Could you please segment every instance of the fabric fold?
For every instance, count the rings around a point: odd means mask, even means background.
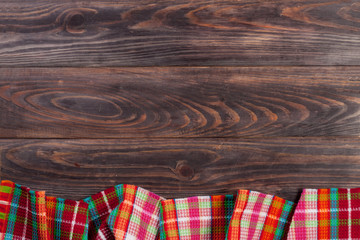
[[[89,239],[114,239],[118,240],[129,239],[138,239],[151,240],[155,239],[158,233],[159,225],[160,202],[165,199],[140,187],[132,185],[122,184],[96,194],[83,200],[89,204],[90,219],[89,228]]]
[[[290,202],[275,196],[247,190],[239,190],[236,201],[234,212],[231,219],[226,239],[233,240],[242,239],[240,240],[261,239],[261,240],[268,239],[280,239],[286,239],[288,229],[294,206],[294,203]]]

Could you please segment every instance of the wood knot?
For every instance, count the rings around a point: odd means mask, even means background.
[[[186,160],[180,160],[182,161],[178,161],[175,171],[179,178],[185,180],[191,180],[194,176],[194,171],[188,164]]]
[[[94,15],[97,14],[97,10],[93,9],[85,8],[69,8],[71,9],[67,9],[60,14],[57,18],[55,23],[59,25],[60,26],[59,30],[69,32],[67,33],[76,34],[81,34],[89,30],[90,22]]]
[[[68,25],[70,27],[76,28],[84,25],[85,20],[84,16],[80,13],[75,13],[77,14],[73,14],[69,20]]]
[[[81,12],[77,11],[72,11],[67,14],[65,18],[65,27],[67,32],[72,33],[82,33],[86,30],[84,29],[85,23],[85,18],[83,14]]]

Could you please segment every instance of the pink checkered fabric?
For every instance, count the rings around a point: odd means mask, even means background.
[[[241,232],[240,239],[260,239],[261,234],[270,205],[272,201],[273,196],[253,191],[249,193],[248,201],[243,213],[240,226],[241,228]]]
[[[131,215],[126,237],[126,239],[155,239],[158,233],[159,225],[160,201],[165,199],[142,188],[138,187],[134,203],[133,204],[133,210]]]
[[[182,240],[207,239],[211,239],[211,226],[212,220],[211,215],[212,211],[211,206],[211,200],[210,196],[198,196],[196,197],[192,197],[180,199],[175,199],[179,235]]]

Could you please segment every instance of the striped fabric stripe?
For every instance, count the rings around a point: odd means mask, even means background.
[[[204,196],[165,200],[161,202],[160,238],[163,239],[177,240],[179,239],[183,240],[214,239],[218,240],[225,239],[226,233],[230,220],[234,206],[234,199],[233,195],[221,195],[219,196]]]
[[[317,214],[318,224],[318,235],[319,239],[330,239],[330,226],[329,222],[331,218],[329,208],[330,210],[330,189],[319,189],[318,194],[318,205],[317,203],[318,210]]]
[[[338,225],[339,213],[337,210],[339,207],[338,201],[339,199],[337,192],[337,189],[330,189],[330,239],[337,239],[338,237]]]
[[[176,211],[175,200],[174,199],[170,199],[161,202],[160,217],[160,239],[174,240],[178,240],[180,239],[177,221],[177,215]]]
[[[4,239],[8,221],[9,218],[10,208],[11,201],[13,197],[13,193],[15,188],[15,184],[13,182],[7,181],[2,181],[0,187],[0,240]]]
[[[241,219],[247,203],[250,191],[246,190],[239,190],[238,193],[235,204],[235,207],[229,225],[229,230],[228,228],[226,239],[240,239],[240,229]]]
[[[234,196],[232,195],[218,195],[216,196],[211,196],[211,200],[212,206],[211,205],[212,213],[212,235],[211,239],[216,240],[225,239],[228,226],[233,212],[234,204]]]
[[[327,240],[338,239],[342,240],[349,239],[360,239],[360,188],[354,189],[336,189],[304,189],[302,193],[291,223],[288,239],[292,240],[299,239],[318,239]]]
[[[287,230],[289,225],[292,211],[294,205],[293,203],[271,195],[267,195],[259,192],[244,190],[239,190],[235,205],[234,213],[231,219],[228,231],[227,238],[228,240],[239,239],[245,240],[250,239],[285,239]]]

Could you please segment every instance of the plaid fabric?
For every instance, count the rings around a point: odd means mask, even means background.
[[[227,227],[231,217],[234,206],[234,198],[231,194],[224,196],[210,196],[192,197],[180,199],[173,199],[162,201],[161,206],[160,235],[160,239],[180,240],[209,239],[214,239],[216,240],[225,239]]]
[[[243,213],[246,206],[247,200],[248,200],[249,192],[248,190],[238,190],[238,195],[236,199],[234,211],[230,221],[229,228],[227,234],[226,239],[239,239],[240,237],[240,228],[241,218]]]
[[[304,189],[301,196],[293,217],[290,227],[288,239],[292,240],[297,239],[321,239],[325,240],[336,239],[360,239],[360,188],[354,189],[336,189]]]
[[[50,239],[87,239],[88,229],[88,204],[81,201],[77,201],[66,199],[51,197],[46,197],[46,216],[47,230],[49,233]],[[34,223],[36,220],[34,218]]]
[[[160,239],[162,240],[166,239],[171,240],[179,240],[179,234],[177,220],[176,208],[174,199],[170,199],[161,202],[160,215]]]
[[[109,239],[112,234],[110,230],[107,225],[106,221],[110,214],[123,200],[123,185],[117,185],[119,186],[112,187],[91,196],[83,200],[83,201],[87,203],[89,207],[88,212],[89,210],[89,230],[88,239],[96,239],[96,237],[102,235],[109,237],[105,239]]]
[[[286,236],[286,232],[289,224],[289,220],[293,207],[293,203],[271,195],[268,195],[253,191],[243,190],[239,190],[235,205],[234,212],[231,219],[227,235],[227,239],[284,239]]]
[[[118,240],[127,239],[156,239],[159,227],[159,223],[160,203],[163,198],[142,188],[131,185],[118,185],[87,198],[83,201],[89,204],[90,220],[89,227],[90,225],[89,239],[114,239]]]
[[[211,196],[211,200],[212,206],[211,204],[212,214],[212,238],[210,239],[216,240],[220,240],[225,239],[227,230],[230,222],[231,217],[233,212],[235,200],[233,195],[219,195],[217,196]]]
[[[0,185],[0,240],[4,239],[4,235],[5,235],[11,206],[10,205],[12,199],[15,186],[16,185],[12,182],[8,181],[2,181]]]
[[[77,201],[45,196],[45,192],[39,191],[33,191],[26,187],[18,185],[9,181],[2,181],[0,187],[0,240],[6,239],[39,239],[43,240],[48,239],[99,239],[103,240],[120,239],[138,239],[151,240],[156,239],[159,227],[160,203],[164,199],[142,188],[130,185],[119,185],[105,190],[81,201]]]
[[[269,208],[269,209],[260,239],[284,239],[289,228],[290,224],[290,219],[292,215],[294,208],[294,203],[287,201],[276,196],[275,195]]]
[[[87,239],[88,222],[87,209],[87,204],[79,201],[66,200],[57,198],[46,197],[44,191],[33,191],[26,187],[15,184],[9,181],[2,181],[0,185],[0,239]]]

